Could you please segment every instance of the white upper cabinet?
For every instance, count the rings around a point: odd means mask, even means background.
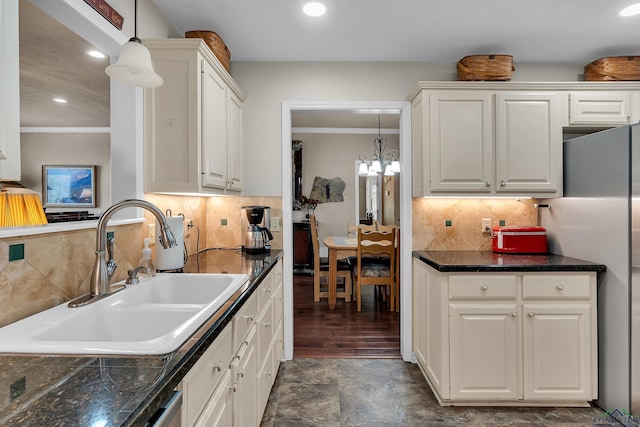
[[[454,91],[452,92],[434,92],[429,94],[429,125],[430,188],[431,192],[452,192],[469,191],[487,193],[491,192],[491,183],[493,179],[493,142],[492,93],[480,91]]]
[[[570,94],[570,125],[622,125],[637,122],[640,118],[640,113],[638,104],[640,101],[639,92],[623,91],[572,91]]]
[[[558,197],[562,195],[562,127],[567,125],[568,93],[524,90],[517,87],[473,82],[449,83],[419,84],[410,97],[414,107],[412,121],[413,169],[413,196],[442,195],[469,196],[503,196],[507,193],[516,196]],[[513,90],[496,90],[508,88]]]
[[[514,192],[519,194],[540,193],[545,192],[552,196],[560,196],[562,192],[562,128],[567,125],[567,95],[562,93],[499,92],[496,96],[496,193],[505,193]]]
[[[433,196],[505,196],[562,197],[563,187],[562,152],[563,128],[611,127],[638,122],[640,118],[640,82],[537,82],[533,83],[456,81],[458,82],[418,82],[408,97],[412,104],[412,197]]]
[[[242,190],[242,108],[245,96],[205,43],[199,39],[163,39],[159,40],[145,40],[145,45],[149,48],[156,72],[164,78],[164,84],[158,88],[145,90],[145,192],[237,194]]]

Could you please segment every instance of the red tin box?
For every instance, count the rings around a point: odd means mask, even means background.
[[[522,254],[543,253],[547,253],[547,242],[546,231],[543,227],[529,226],[504,226],[502,227],[494,227],[492,237],[492,248],[494,252],[503,253]]]

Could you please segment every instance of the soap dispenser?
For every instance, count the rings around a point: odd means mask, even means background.
[[[138,267],[144,267],[145,269],[140,271],[139,276],[142,277],[152,277],[156,275],[156,268],[154,263],[152,259],[152,252],[149,247],[151,239],[149,238],[144,238],[144,245]]]

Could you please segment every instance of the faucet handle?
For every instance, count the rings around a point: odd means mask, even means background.
[[[148,268],[144,266],[141,266],[131,270],[127,270],[128,276],[128,277],[125,282],[127,284],[139,284],[138,273],[143,270],[147,270],[148,272]]]

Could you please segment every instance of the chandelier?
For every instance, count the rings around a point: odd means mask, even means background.
[[[359,157],[360,162],[358,174],[362,176],[374,176],[384,171],[384,176],[392,176],[400,172],[399,155],[399,151],[395,150],[389,150],[385,152],[387,145],[387,140],[381,137],[380,115],[378,115],[378,137],[374,139],[373,144],[374,148],[373,153],[361,153]]]

